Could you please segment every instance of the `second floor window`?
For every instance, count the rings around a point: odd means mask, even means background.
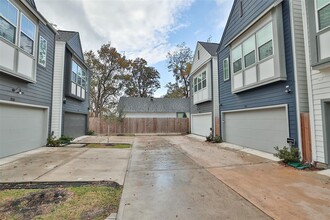
[[[87,82],[86,70],[84,69],[74,61],[72,61],[71,83],[71,94],[80,98],[85,99],[85,97]]]
[[[198,92],[198,91],[203,89],[206,88],[207,84],[206,79],[206,72],[204,71],[203,73],[199,74],[198,75],[194,77],[193,84],[194,92]]]
[[[319,30],[325,29],[326,28],[330,26],[330,0],[317,0],[316,2],[316,6],[318,22],[318,26]]]

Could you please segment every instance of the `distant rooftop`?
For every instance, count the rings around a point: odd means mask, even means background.
[[[190,110],[190,98],[150,98],[130,97],[121,97],[119,101],[118,108],[118,109],[122,109],[124,113],[130,112],[131,113],[135,112],[136,113],[148,112],[157,113],[162,113],[185,112],[189,112]]]

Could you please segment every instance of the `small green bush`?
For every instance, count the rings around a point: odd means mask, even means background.
[[[56,139],[56,137],[52,135],[51,137],[50,135],[47,139],[47,146],[50,147],[60,147],[60,140],[58,139]]]
[[[60,144],[68,144],[75,138],[68,136],[64,136],[63,134],[60,139],[59,137]]]
[[[279,158],[280,159],[285,163],[292,162],[300,162],[301,158],[299,150],[297,147],[291,147],[289,148],[285,146],[281,149],[277,146],[273,148],[278,152],[274,154],[274,156]]]
[[[87,133],[87,135],[94,135],[95,133],[95,131],[93,130],[89,130]]]
[[[222,138],[218,135],[217,134],[214,138],[214,143],[222,143]]]

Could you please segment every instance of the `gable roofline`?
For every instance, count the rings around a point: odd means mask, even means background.
[[[189,77],[188,75],[188,80],[189,80],[191,76],[195,74],[198,70],[212,59],[212,58],[217,56],[216,51],[216,49],[214,50],[215,46],[216,47],[218,47],[218,45],[217,43],[213,43],[207,42],[197,41],[193,58],[192,64],[196,63],[195,62],[195,59],[197,51],[198,45],[202,45],[201,46],[211,57],[206,60],[200,65],[197,68],[190,72]],[[207,47],[207,45],[211,45],[214,46],[214,48],[210,49],[212,48]],[[213,51],[213,55],[212,53]]]
[[[243,30],[238,33],[223,46],[226,47],[229,45],[246,31],[254,24],[270,11],[274,8],[278,6],[279,4],[283,2],[283,0],[275,0],[273,4],[271,5],[258,16],[246,26]],[[218,48],[217,53],[219,53],[223,44],[223,41],[228,28],[230,19],[232,16],[235,6],[238,1],[239,0],[235,0],[231,9],[231,11],[227,21],[226,26],[222,35],[222,37]]]
[[[62,30],[58,30],[58,34],[59,33],[56,37],[56,41],[61,41],[66,43],[66,47],[74,56],[76,58],[87,68],[88,68],[84,60],[84,57],[80,57],[74,50],[70,45],[70,41],[75,37],[77,36],[79,40],[80,44],[80,49],[83,54],[82,46],[81,48],[81,42],[79,32],[75,31]]]
[[[239,0],[234,0],[233,5],[232,5],[230,13],[227,19],[226,25],[221,38],[217,51],[218,54],[221,48],[221,46],[223,42],[225,34],[229,25],[229,21],[232,16],[232,15],[234,11],[234,5],[236,5],[236,2]]]
[[[246,31],[252,26],[259,20],[264,16],[270,11],[274,8],[278,6],[283,0],[277,0],[262,13],[257,17],[248,25],[233,38],[224,46],[226,47],[234,41]]]
[[[199,43],[212,57],[215,56],[216,56],[217,49],[214,48],[218,48],[219,44],[217,43],[207,42],[199,41],[196,43]]]

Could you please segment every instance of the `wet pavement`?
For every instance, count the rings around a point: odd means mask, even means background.
[[[318,174],[318,171],[309,171],[299,170],[281,165],[275,161],[266,159],[247,153],[253,151],[247,150],[243,150],[236,146],[228,148],[229,143],[214,144],[206,143],[202,140],[183,136],[168,138],[168,141],[190,158],[208,171],[225,184],[234,190],[254,205],[274,219],[322,219],[326,220],[330,219],[330,178],[326,176]],[[266,158],[272,158],[269,154]]]
[[[145,136],[136,137],[131,156],[118,215],[118,220],[143,219],[188,219],[186,220],[201,219],[270,219],[270,217],[249,202],[237,193],[220,181],[204,168],[189,157],[178,147],[174,145],[171,141],[174,137]]]

